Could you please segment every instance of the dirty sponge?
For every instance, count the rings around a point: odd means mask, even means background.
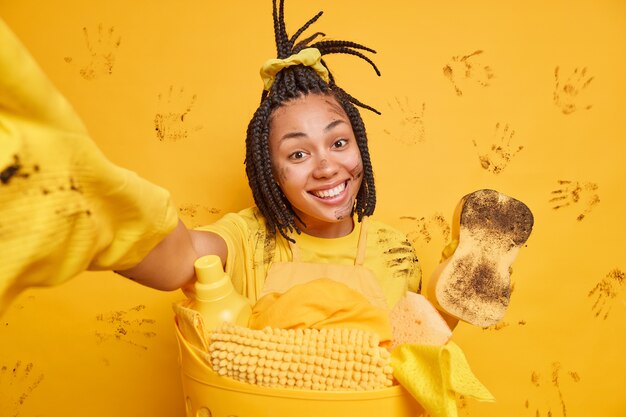
[[[522,202],[497,191],[485,189],[476,191],[463,197],[455,212],[453,223],[453,238],[459,242],[454,253],[435,270],[428,285],[429,299],[436,300],[442,310],[459,319],[480,327],[488,327],[501,321],[508,307],[510,296],[510,268],[518,253],[529,237],[533,227],[534,220],[530,209]]]
[[[393,337],[391,345],[391,349],[402,344],[409,343],[421,345],[443,345],[448,342],[452,335],[452,333],[446,322],[435,308],[424,296],[414,293],[408,292],[405,296],[394,308],[390,314],[390,318]]]

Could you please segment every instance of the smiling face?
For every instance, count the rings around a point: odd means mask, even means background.
[[[363,175],[363,164],[355,136],[348,116],[333,96],[326,95],[310,94],[289,102],[274,111],[271,117],[269,141],[273,169],[276,180],[297,215],[304,224],[298,224],[305,233],[321,237],[337,237],[346,235],[353,230],[352,212],[355,200],[361,184]]]

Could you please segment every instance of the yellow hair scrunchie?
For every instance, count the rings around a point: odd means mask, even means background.
[[[321,52],[316,48],[305,48],[296,54],[292,55],[285,59],[270,59],[263,64],[260,71],[261,77],[264,83],[264,90],[269,91],[274,81],[276,74],[284,68],[295,65],[304,65],[313,68],[316,72],[325,82],[329,82],[329,73],[326,67],[323,66],[321,62]]]

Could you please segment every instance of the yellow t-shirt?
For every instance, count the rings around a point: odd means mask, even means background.
[[[267,273],[272,263],[293,261],[288,241],[279,234],[273,235],[268,233],[263,216],[255,206],[243,210],[238,213],[229,213],[215,223],[197,229],[214,232],[225,240],[228,250],[226,272],[230,275],[236,289],[255,303],[258,299]],[[364,262],[364,266],[373,272],[382,288],[390,308],[400,299],[398,287],[406,291],[420,292],[421,270],[414,250],[404,234],[380,222],[368,219],[367,245]],[[356,255],[360,228],[358,224],[348,236],[330,239],[314,237],[303,233],[294,237],[299,248],[301,261],[315,263],[330,263],[353,265]]]

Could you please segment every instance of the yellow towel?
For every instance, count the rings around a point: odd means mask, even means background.
[[[184,338],[192,345],[204,352],[208,351],[208,333],[204,326],[204,323],[201,314],[197,311],[191,308],[189,300],[184,300],[172,304],[175,315],[175,322]]]
[[[444,346],[432,346],[408,344],[401,345],[392,351],[392,365],[394,369],[394,376],[414,397],[432,417],[457,417],[456,394],[474,398],[481,401],[494,401],[495,399],[485,386],[474,376],[460,347],[453,342],[449,342]]]
[[[379,334],[381,343],[390,341],[392,337],[388,313],[383,309],[373,306],[363,295],[341,283],[326,278],[322,278],[303,284],[296,285],[283,294],[275,293],[268,294],[259,299],[253,309],[249,323],[249,327],[255,329],[262,329],[268,326],[287,329],[305,328],[344,327],[372,331]]]

